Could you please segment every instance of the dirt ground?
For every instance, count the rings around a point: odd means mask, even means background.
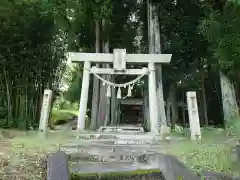
[[[45,179],[46,173],[45,175],[46,163],[46,157],[48,154],[57,150],[57,145],[63,142],[67,138],[61,137],[64,135],[58,135],[51,133],[52,137],[47,138],[48,140],[43,139],[43,138],[38,136],[36,132],[27,133],[19,131],[12,131],[5,132],[8,130],[0,130],[1,137],[0,144],[0,174],[1,180],[41,180]]]

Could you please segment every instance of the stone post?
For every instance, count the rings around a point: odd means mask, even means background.
[[[201,140],[201,133],[199,119],[198,109],[197,102],[196,92],[192,91],[191,92],[187,92],[187,99],[188,111],[190,127],[191,135],[191,140]]]
[[[51,90],[45,90],[44,92],[42,106],[40,118],[39,129],[40,132],[46,132],[48,124],[48,122],[50,111],[51,106],[52,92]]]

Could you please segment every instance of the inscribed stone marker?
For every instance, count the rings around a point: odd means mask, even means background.
[[[70,180],[70,174],[68,166],[68,157],[64,152],[60,151],[57,152],[52,154],[48,156],[47,161],[47,180]]]
[[[43,97],[43,101],[42,106],[40,119],[39,130],[41,132],[45,132],[47,128],[49,116],[51,106],[52,92],[51,90],[45,90],[44,93]]]
[[[187,92],[187,99],[188,111],[190,127],[191,135],[191,140],[199,140],[201,139],[201,135],[199,119],[198,108],[197,103],[196,92],[192,91],[191,92]]]

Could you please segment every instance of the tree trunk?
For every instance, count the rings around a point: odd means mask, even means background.
[[[178,119],[178,111],[176,95],[176,87],[173,85],[171,85],[170,88],[167,100],[167,112],[168,124],[172,123],[171,124],[171,130],[174,131],[175,131],[175,126]]]
[[[153,54],[154,52],[154,36],[153,27],[152,10],[152,2],[151,4],[150,0],[147,0],[147,9],[148,15],[147,13],[148,19],[148,48],[149,54]],[[145,95],[144,99],[145,105],[144,110],[145,108],[145,113],[144,113],[147,118],[145,123],[147,128],[149,128],[150,131],[150,123],[149,100],[149,96],[148,91],[146,92],[145,90],[144,95]],[[148,86],[148,84],[145,84],[146,81],[146,83],[149,81],[145,80],[144,84],[146,86]]]
[[[177,87],[173,86],[172,93],[172,115],[173,116],[172,119],[172,125],[171,127],[172,131],[175,131],[175,126],[177,122],[178,118],[178,109],[177,105],[176,92],[176,88]]]
[[[203,105],[202,109],[203,107],[203,111],[204,125],[206,127],[208,127],[208,120],[207,107],[206,94],[205,89],[204,78],[201,85],[202,100]]]
[[[234,87],[232,83],[228,78],[229,77],[225,76],[221,71],[220,74],[220,80],[221,84],[222,100],[223,108],[224,120],[225,128],[227,128],[228,124],[229,121],[234,119],[235,118],[239,116],[239,107],[238,107],[236,98],[235,91]]]
[[[202,93],[202,89],[198,91],[197,94],[197,102],[198,106],[199,116],[200,126],[204,126],[205,121],[204,120],[204,111],[203,113],[204,109],[203,105],[204,107],[203,103],[204,105],[203,100]]]
[[[103,126],[105,122],[106,106],[106,85],[103,85],[103,83],[100,83],[100,89],[99,100],[98,117],[98,126]],[[102,19],[102,31],[104,31],[105,27],[106,23],[105,25],[105,19]],[[104,52],[104,50],[105,42],[103,36],[102,38],[102,48]],[[102,75],[102,78],[105,79],[106,79],[106,75]],[[106,68],[106,65],[102,65],[102,68]]]
[[[183,124],[183,128],[187,127],[186,126],[186,121],[185,108],[185,91],[182,91],[182,109],[181,107],[182,111],[182,116],[183,120],[182,118]]]
[[[4,66],[3,69],[3,70],[6,87],[7,93],[7,100],[8,112],[8,116],[7,121],[9,121],[7,122],[12,121],[12,103],[10,90],[9,85],[9,83],[6,70]]]
[[[145,76],[144,81],[143,93],[144,111],[144,123],[143,123],[146,130],[149,131],[150,131],[150,127],[149,114],[149,103],[148,88],[148,78],[146,77]]]
[[[116,111],[117,110],[116,107],[116,91],[114,87],[112,87],[111,90],[111,125],[115,125],[117,124],[117,120]],[[115,77],[116,76],[112,75],[112,82],[115,82]]]
[[[110,120],[110,105],[111,101],[110,97],[105,96],[106,103],[105,110],[105,120],[104,125],[107,126],[109,124]],[[109,39],[107,39],[107,40],[104,44],[104,53],[109,53]],[[106,80],[109,81],[111,80],[111,75],[106,75]],[[110,64],[106,64],[106,68],[110,68]],[[105,94],[106,92],[106,87],[105,89]]]
[[[149,42],[149,53],[160,54],[161,52],[160,32],[160,28],[157,10],[157,4],[155,3],[150,3],[149,1],[149,37],[150,35]],[[165,106],[163,94],[162,75],[162,66],[161,64],[157,64],[156,66],[157,82],[157,95],[158,101],[159,117],[159,125],[167,125],[166,119]]]
[[[238,108],[240,105],[240,94],[239,90],[240,86],[240,84],[238,81],[234,83],[234,86],[236,97]],[[240,109],[239,108],[239,110],[240,110]]]
[[[166,101],[166,112],[167,122],[167,126],[170,126],[171,124],[171,117],[172,119],[171,114],[171,102],[172,104],[171,100],[170,96],[171,98],[170,94],[169,94]]]
[[[120,100],[118,99],[116,99],[116,109],[115,113],[116,119],[116,124],[120,124],[121,119],[120,115],[121,117],[120,110]]]
[[[54,127],[54,125],[51,119],[52,119],[52,112],[54,103],[54,99],[55,93],[53,90],[53,85],[52,87],[53,82],[52,84],[53,78],[51,77],[49,78],[48,87],[51,91],[52,89],[52,98],[50,104],[50,108],[51,106],[49,114],[48,125],[51,130],[52,130],[56,129]]]
[[[99,104],[99,81],[94,75],[93,80],[93,86],[92,103],[91,118],[91,122],[89,127],[91,130],[95,130],[97,127],[98,106]],[[95,31],[96,41],[95,43],[96,53],[99,53],[100,51],[100,25],[99,21],[96,21],[95,24],[96,24]],[[96,67],[99,67],[99,64],[96,64]]]

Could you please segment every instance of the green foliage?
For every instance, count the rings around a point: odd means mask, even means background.
[[[7,116],[7,107],[3,106],[0,106],[0,118],[6,118]]]
[[[73,117],[76,117],[78,113],[77,111],[65,110],[53,109],[52,112],[51,118],[51,122],[56,125],[60,124],[64,124],[68,122],[68,121],[73,119]]]
[[[240,117],[236,117],[238,118],[233,118],[233,119],[226,121],[228,122],[227,126],[229,133],[229,135],[234,136],[235,136],[239,139],[237,140],[240,140]]]
[[[130,1],[128,0],[117,1],[119,0],[112,0],[113,7],[112,8],[111,27],[110,32],[109,31],[108,35],[110,38],[110,49],[115,48],[125,48],[127,49],[127,53],[136,53],[139,48],[135,43],[135,39],[137,35],[138,28],[142,26],[140,26],[141,21],[139,19],[138,14],[140,10],[141,4],[142,3],[135,0]],[[130,17],[131,19],[133,14],[137,15],[135,16],[136,20],[131,22]]]
[[[71,71],[71,77],[72,77],[70,81],[70,86],[66,92],[64,92],[64,98],[69,101],[73,103],[75,102],[79,102],[81,89],[82,75],[82,67],[79,65],[75,66],[74,66]]]
[[[239,52],[240,48],[240,34],[239,30],[240,22],[240,5],[232,2],[228,2],[230,3],[226,3],[222,11],[223,12],[216,11],[212,11],[208,18],[202,22],[202,24],[200,28],[203,35],[204,35],[211,45],[208,50],[213,54],[213,63],[229,76],[231,80],[235,81],[239,81],[240,60],[239,62],[240,54]]]
[[[84,0],[62,0],[60,1],[56,0],[52,2],[54,2],[58,5],[57,7],[58,9],[54,12],[58,12],[55,14],[57,26],[67,32],[68,38],[68,49],[71,51],[79,51],[79,49],[86,51],[93,51],[94,47],[95,38],[94,34],[95,34],[94,28],[95,24],[95,20],[101,20],[103,17],[108,23],[112,13],[112,5],[111,0],[98,0],[94,1]]]
[[[207,57],[206,51],[207,47],[207,43],[199,32],[198,28],[200,20],[204,17],[204,13],[207,11],[202,1],[177,1],[176,4],[174,0],[170,1],[166,0],[159,3],[159,17],[161,26],[162,52],[167,53],[173,54],[171,61],[171,66],[164,67],[164,78],[163,79],[165,83],[178,83],[180,80],[182,86],[192,87],[196,88],[200,84],[195,80],[200,80],[202,75],[205,71],[204,67],[205,63],[204,59]]]
[[[64,98],[64,96],[62,94],[61,92],[60,95],[59,94],[54,102],[53,107],[57,109],[73,110],[77,110],[79,107],[79,103],[77,102],[71,102]],[[80,95],[80,92],[79,93]]]
[[[65,43],[65,34],[55,26],[55,16],[56,12],[52,10],[58,5],[44,1],[8,1],[8,3],[1,1],[0,3],[0,7],[6,6],[9,11],[0,11],[0,21],[2,22],[0,26],[0,85],[0,92],[3,92],[3,98],[0,105],[4,104],[7,107],[8,111],[6,124],[13,122],[17,126],[23,126],[28,129],[29,124],[37,124],[39,120],[41,100],[44,88],[57,89],[58,87],[64,65],[65,57],[64,52],[66,48]]]

